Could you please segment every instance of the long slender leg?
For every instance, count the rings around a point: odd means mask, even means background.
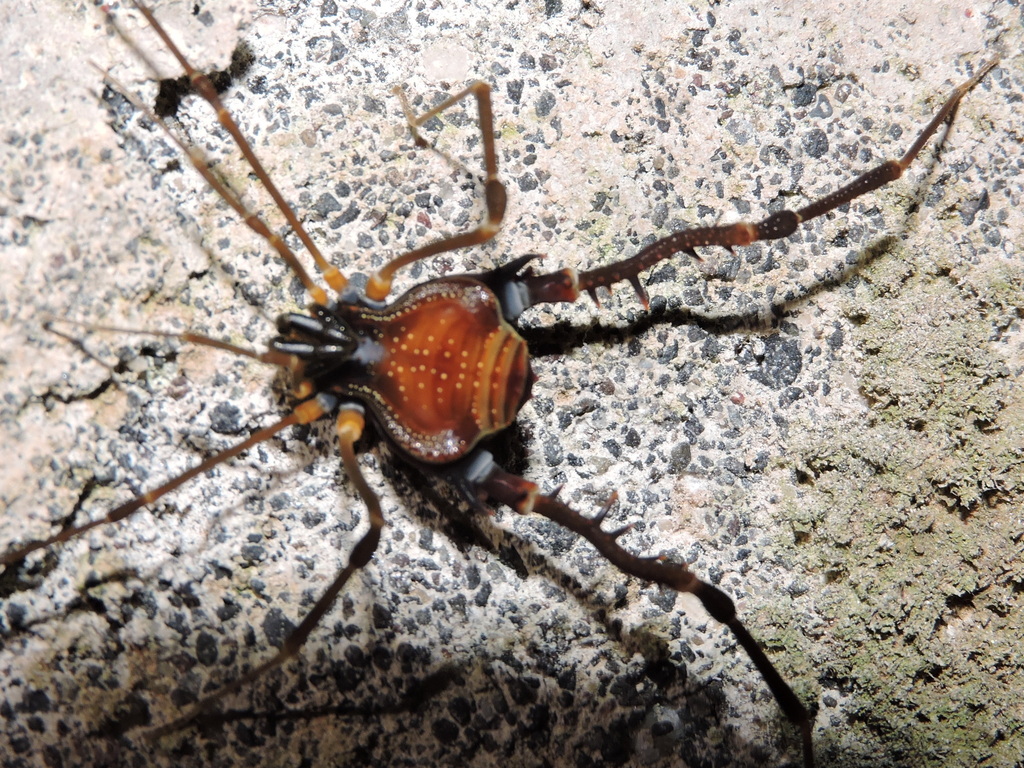
[[[484,149],[486,214],[479,226],[472,231],[437,241],[397,257],[371,276],[366,289],[367,296],[374,301],[383,301],[390,291],[392,280],[397,270],[418,260],[460,248],[481,244],[493,238],[500,228],[506,205],[506,190],[498,177],[489,84],[478,81],[418,117],[411,114],[403,97],[410,130],[419,145],[426,145],[418,131],[419,126],[470,95],[476,97]],[[338,292],[347,285],[347,278],[324,258],[261,164],[251,146],[222,102],[207,76],[196,70],[182,53],[149,9],[139,0],[132,0],[184,69],[194,90],[214,108],[218,120],[233,138],[252,168],[313,258],[328,284]],[[316,303],[327,304],[326,294],[312,280],[279,235],[270,232],[264,223],[243,208],[235,195],[217,180],[198,151],[186,147],[150,110],[146,109],[147,116],[162,127],[182,149],[211,186],[238,212],[245,222],[272,245],[298,276]]]
[[[646,308],[648,302],[646,293],[638,278],[639,274],[665,259],[680,252],[698,258],[695,248],[718,246],[731,250],[736,246],[746,246],[758,241],[779,239],[791,235],[799,225],[831,211],[900,177],[943,123],[951,122],[962,98],[999,62],[997,58],[982,66],[972,78],[955,88],[947,100],[901,158],[884,162],[834,192],[795,211],[781,210],[756,223],[740,222],[728,225],[692,228],[675,233],[648,246],[632,257],[606,266],[580,273],[570,269],[543,275],[529,275],[519,278],[528,296],[528,305],[550,302],[574,302],[584,290],[597,302],[596,289],[622,281],[629,281]]]
[[[762,676],[787,718],[800,729],[805,768],[814,768],[811,718],[807,710],[739,619],[732,599],[721,590],[700,579],[685,566],[659,557],[641,557],[631,554],[620,546],[617,540],[629,530],[629,526],[612,531],[602,530],[601,525],[614,498],[594,517],[587,518],[552,496],[541,494],[537,485],[518,476],[508,473],[496,464],[486,452],[481,452],[477,462],[467,472],[465,490],[477,490],[523,514],[538,513],[585,538],[607,559],[623,572],[697,597],[712,617],[729,628]]]
[[[67,528],[45,539],[28,543],[0,557],[0,565],[7,566],[16,564],[35,551],[68,541],[96,527],[120,521],[178,488],[190,480],[250,448],[269,439],[287,427],[298,424],[307,424],[321,417],[335,406],[336,400],[332,396],[322,395],[298,405],[293,412],[276,423],[252,434],[249,438],[234,446],[218,453],[154,489],[139,495],[110,511],[103,517],[80,525]]]
[[[293,230],[312,256],[327,283],[336,291],[342,290],[347,283],[347,278],[325,259],[275,185],[231,115],[221,101],[214,86],[206,75],[196,70],[179,49],[147,6],[139,0],[134,0],[135,5],[182,66],[194,90],[214,108],[218,121],[232,137],[257,176],[267,190]],[[197,149],[188,147],[150,110],[129,96],[133,104],[143,110],[149,119],[159,125],[183,151],[193,165],[216,192],[235,209],[244,222],[272,246],[300,279],[314,301],[320,304],[327,304],[327,294],[310,277],[281,236],[269,230],[265,223],[245,208],[235,195],[214,175],[205,159]],[[127,96],[127,91],[119,86],[115,86]]]
[[[484,193],[486,208],[485,216],[477,228],[469,232],[436,241],[397,257],[371,276],[366,287],[366,296],[375,301],[383,301],[390,291],[393,278],[397,270],[418,260],[461,248],[484,243],[493,238],[500,228],[506,205],[506,190],[498,176],[493,124],[493,113],[490,96],[490,86],[485,82],[477,81],[430,110],[418,116],[413,115],[403,94],[399,91],[411,133],[419,146],[428,146],[419,133],[418,128],[437,115],[471,95],[476,98],[483,146],[485,170],[485,184]]]
[[[72,341],[71,337],[52,328],[57,323],[74,326],[86,331],[153,336],[177,340],[183,343],[195,344],[226,351],[239,356],[246,357],[265,363],[280,366],[293,371],[299,370],[302,363],[298,357],[272,349],[262,352],[239,346],[229,342],[189,331],[172,332],[132,329],[99,324],[85,323],[63,319],[48,319],[43,324],[46,329]]]
[[[215,174],[203,154],[198,148],[188,145],[157,115],[107,72],[100,70],[106,82],[125,97],[152,122],[162,129],[167,136],[174,142],[215,193],[230,205],[244,223],[272,246],[302,283],[315,303],[326,304],[328,300],[326,292],[315,282],[302,265],[295,254],[280,235],[271,231],[261,217],[249,210],[239,196]]]
[[[370,528],[359,541],[353,550],[348,563],[338,574],[333,582],[283,644],[276,654],[245,674],[194,704],[185,714],[150,732],[150,736],[156,738],[180,729],[209,709],[213,704],[249,684],[296,655],[311,633],[331,607],[353,574],[367,564],[378,545],[384,520],[379,501],[363,477],[356,458],[354,445],[361,435],[365,426],[363,411],[357,405],[340,409],[336,422],[341,455],[346,472],[368,508]]]

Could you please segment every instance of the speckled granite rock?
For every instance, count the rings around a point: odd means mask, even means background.
[[[243,39],[255,59],[224,98],[319,244],[351,272],[367,272],[399,251],[470,224],[480,208],[476,185],[432,155],[411,150],[393,85],[431,102],[476,76],[494,83],[501,169],[511,194],[505,229],[494,244],[412,267],[398,285],[541,251],[551,266],[604,264],[684,225],[749,218],[827,191],[884,157],[900,155],[952,86],[999,50],[1005,61],[966,101],[938,162],[931,147],[907,178],[774,246],[708,253],[700,269],[680,257],[650,273],[651,315],[624,288],[602,303],[536,309],[525,319],[540,378],[515,437],[519,471],[589,512],[618,489],[614,519],[635,524],[626,546],[680,558],[735,597],[747,623],[803,699],[814,704],[820,764],[850,766],[1007,766],[1022,754],[1022,370],[1021,17],[1012,3],[934,4],[929,12],[877,3],[823,2],[798,12],[743,1],[719,5],[659,3],[351,3],[162,3],[156,10],[200,66],[221,68]],[[695,602],[624,578],[577,539],[544,522],[501,511],[486,520],[449,512],[444,490],[395,468],[377,445],[362,460],[390,523],[378,553],[295,661],[232,699],[233,708],[278,715],[207,724],[151,745],[139,726],[164,722],[198,694],[264,659],[346,560],[366,513],[341,471],[331,429],[317,424],[266,444],[120,526],[95,533],[0,577],[0,765],[760,766],[797,763],[796,739],[746,658]],[[304,301],[296,281],[123,99],[105,90],[91,60],[151,100],[153,80],[91,6],[46,1],[0,8],[2,118],[0,335],[2,547],[104,510],[276,418],[286,383],[249,362],[134,335],[87,335],[77,347],[41,329],[47,315],[136,328],[196,330],[253,346],[267,343],[275,315]],[[186,99],[180,129],[260,211],[279,221],[202,104]],[[440,146],[477,171],[475,122],[454,113],[436,132]]]

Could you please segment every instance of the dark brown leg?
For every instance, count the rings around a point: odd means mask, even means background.
[[[727,626],[745,650],[762,676],[787,718],[800,729],[805,768],[814,768],[811,718],[807,710],[739,619],[732,599],[719,589],[698,578],[686,566],[658,557],[639,557],[628,552],[618,544],[618,538],[629,530],[629,526],[607,532],[600,527],[611,503],[592,518],[585,517],[554,497],[541,494],[538,485],[503,470],[483,453],[476,474],[468,479],[471,486],[522,514],[538,513],[585,538],[608,560],[624,573],[696,596],[714,619]]]
[[[999,62],[997,58],[981,66],[974,77],[957,87],[901,159],[886,161],[834,192],[796,211],[782,210],[757,223],[739,222],[734,224],[687,229],[668,236],[645,248],[631,258],[579,274],[570,269],[544,275],[524,276],[521,281],[526,287],[531,304],[575,301],[584,290],[597,302],[596,288],[624,281],[629,281],[646,308],[648,302],[646,293],[639,281],[639,274],[678,252],[698,258],[695,248],[717,246],[730,249],[760,241],[784,238],[792,234],[799,225],[831,211],[900,177],[943,123],[951,122],[962,98]]]
[[[490,96],[490,86],[485,82],[477,81],[430,110],[418,116],[413,115],[404,94],[399,88],[395,90],[401,98],[409,127],[417,146],[426,147],[430,145],[420,135],[418,128],[437,115],[471,95],[476,98],[483,146],[485,173],[485,187],[484,192],[486,212],[483,220],[477,228],[469,232],[435,241],[395,258],[370,277],[366,289],[366,295],[373,301],[383,301],[390,291],[393,278],[397,270],[418,260],[464,247],[482,244],[493,238],[500,228],[506,205],[506,190],[498,176],[493,123],[493,113]]]
[[[55,324],[70,325],[88,332],[103,332],[130,335],[145,335],[178,340],[183,343],[190,343],[217,349],[265,363],[280,366],[296,372],[302,364],[298,357],[271,349],[260,352],[218,339],[189,331],[179,332],[172,332],[132,329],[100,324],[84,323],[63,319],[50,318],[44,321],[44,328],[70,341],[76,340],[53,328]]]
[[[206,75],[196,70],[182,53],[149,9],[139,0],[133,0],[136,6],[183,68],[194,90],[213,107],[219,122],[232,137],[258,178],[267,190],[295,233],[312,256],[327,283],[336,291],[342,290],[348,282],[345,276],[325,259],[300,222],[291,207],[283,197],[255,154],[250,144],[220,99],[215,88]],[[206,180],[211,181],[200,165],[206,166],[204,159],[197,163],[191,150],[185,148],[176,140]],[[275,241],[279,236],[253,228],[281,253],[282,244]],[[305,274],[292,253],[290,257],[282,253],[284,258],[301,279]],[[324,304],[311,288],[312,282],[307,275],[303,281],[315,302]],[[251,226],[249,219],[253,215],[238,211],[243,219]],[[224,197],[219,184],[209,183]],[[292,252],[284,246],[288,254]]]
[[[45,539],[28,543],[0,557],[0,565],[7,566],[18,563],[31,553],[55,544],[66,542],[96,527],[120,521],[178,488],[193,478],[234,457],[254,446],[269,439],[290,425],[311,423],[335,406],[336,399],[327,397],[334,402],[321,402],[320,398],[303,402],[290,414],[276,423],[252,434],[248,439],[209,458],[153,490],[144,493],[108,512],[104,517],[80,525],[67,528]]]
[[[469,96],[476,98],[484,153],[486,214],[478,227],[469,232],[436,241],[397,257],[369,278],[365,294],[373,301],[383,301],[389,293],[394,275],[401,268],[421,259],[461,248],[484,243],[493,238],[500,228],[506,205],[506,189],[498,177],[490,89],[487,83],[478,81],[418,117],[412,114],[403,95],[403,103],[411,133],[419,146],[428,146],[417,129],[430,119]],[[293,230],[313,257],[326,282],[339,293],[347,285],[348,279],[325,259],[267,173],[249,143],[224,105],[208,77],[195,69],[179,49],[149,9],[139,0],[133,0],[136,6],[183,68],[194,90],[214,108],[219,122],[231,136]],[[237,195],[216,176],[200,152],[184,144],[158,116],[132,96],[105,72],[104,78],[125,96],[176,143],[191,163],[210,185],[237,213],[245,223],[273,247],[301,281],[316,304],[328,304],[326,292],[309,275],[281,236],[275,233],[254,213],[247,209]]]
[[[225,697],[234,693],[295,656],[332,605],[353,574],[368,563],[378,545],[384,521],[378,498],[369,487],[362,475],[355,454],[354,445],[363,432],[365,422],[361,408],[343,407],[338,414],[336,422],[341,454],[346,472],[367,506],[370,527],[354,548],[347,564],[284,643],[276,654],[245,674],[201,699],[184,714],[149,733],[150,738],[157,738],[181,729]]]

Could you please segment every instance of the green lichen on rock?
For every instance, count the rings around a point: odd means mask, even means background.
[[[873,402],[876,420],[902,428],[910,454],[902,456],[905,484],[908,480],[917,495],[936,491],[951,505],[967,515],[986,498],[1020,491],[1022,455],[1019,437],[1024,415],[1020,409],[1006,407],[1021,395],[998,341],[1024,308],[1024,275],[1004,264],[979,276],[968,269],[954,271],[944,265],[894,281],[905,274],[906,265],[894,259],[873,266],[866,275],[850,313],[863,318],[853,336],[865,355],[861,380],[863,394]],[[880,301],[879,293],[891,294],[891,301]]]
[[[866,266],[847,294],[845,312],[854,324],[852,338],[860,355],[859,388],[871,407],[865,415],[827,414],[795,426],[786,465],[799,481],[785,496],[781,513],[797,533],[795,549],[809,571],[826,581],[816,606],[825,624],[813,629],[818,645],[803,651],[815,655],[823,685],[848,698],[843,721],[828,729],[820,749],[844,765],[969,766],[1013,765],[1019,761],[1024,735],[1024,708],[1020,694],[1024,664],[1019,652],[1024,636],[1024,526],[1020,512],[1024,494],[1024,391],[1017,378],[1022,367],[1018,328],[1024,305],[1024,272],[1004,262],[986,266],[932,264],[920,268],[892,253]]]

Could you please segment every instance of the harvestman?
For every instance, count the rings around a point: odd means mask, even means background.
[[[477,103],[484,156],[486,212],[480,225],[469,232],[435,241],[400,256],[369,277],[365,291],[358,291],[320,252],[265,171],[207,77],[193,68],[146,6],[135,4],[181,65],[195,91],[210,104],[312,258],[335,299],[305,269],[281,235],[272,232],[211,169],[199,151],[184,144],[153,112],[132,98],[132,102],[167,133],[218,195],[283,258],[312,299],[308,314],[290,313],[277,318],[278,333],[267,351],[259,352],[195,333],[151,333],[222,350],[287,369],[294,378],[296,406],[284,418],[161,485],[113,509],[102,518],[67,528],[43,540],[26,543],[0,558],[4,567],[17,564],[34,551],[70,540],[98,526],[120,521],[203,473],[288,428],[330,416],[335,419],[343,466],[369,511],[369,529],[353,548],[350,560],[273,657],[199,701],[178,718],[153,731],[156,736],[182,728],[220,699],[239,690],[296,654],[352,576],[368,563],[378,544],[384,520],[379,501],[362,476],[354,449],[365,429],[367,414],[377,430],[410,464],[450,482],[474,508],[485,509],[488,498],[520,512],[541,514],[582,536],[622,572],[696,596],[714,619],[728,626],[760,672],[787,717],[800,729],[805,766],[813,766],[812,722],[808,712],[737,617],[732,599],[679,564],[662,557],[639,557],[623,549],[617,541],[629,527],[608,531],[600,527],[616,495],[594,516],[585,517],[533,483],[502,469],[486,449],[490,439],[511,425],[531,391],[530,351],[513,324],[525,309],[542,303],[575,301],[585,292],[597,301],[596,288],[629,281],[645,308],[648,302],[638,274],[680,252],[697,259],[696,247],[733,247],[790,236],[797,227],[899,177],[942,124],[952,120],[960,101],[997,62],[989,62],[955,90],[901,158],[883,163],[842,188],[795,211],[779,210],[760,222],[691,228],[668,236],[627,259],[589,271],[533,272],[531,254],[489,272],[436,279],[416,286],[387,304],[395,272],[417,260],[492,240],[501,226],[507,193],[498,173],[489,85],[478,81],[418,117],[399,90],[408,124],[418,146],[429,146],[417,130],[427,121],[471,96]]]

